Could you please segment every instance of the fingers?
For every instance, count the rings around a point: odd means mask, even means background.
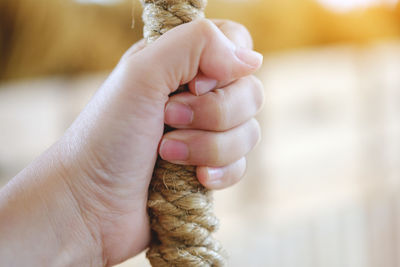
[[[163,96],[167,96],[178,88],[182,84],[186,84],[196,76],[199,71],[209,78],[218,81],[229,81],[252,74],[255,71],[261,66],[262,60],[262,55],[247,48],[238,47],[223,34],[214,23],[205,19],[200,19],[177,27],[167,32],[156,41],[140,51],[129,57],[128,64],[128,73],[134,78],[148,77],[151,72],[151,82],[147,80],[142,82],[146,84],[146,90],[151,89],[162,93]]]
[[[262,107],[264,101],[263,86],[261,82],[253,76],[247,76],[236,81],[225,88],[218,89],[201,96],[195,96],[189,93],[181,93],[170,97],[165,110],[165,123],[175,128],[188,129],[196,129],[214,131],[225,131],[233,128],[247,121],[256,115]]]
[[[196,165],[198,178],[202,184],[211,189],[221,189],[236,183],[244,174],[246,163],[244,157],[255,145],[260,137],[258,123],[252,117],[257,113],[263,102],[262,85],[253,77],[245,77],[256,71],[262,63],[262,56],[252,50],[252,40],[247,30],[239,24],[230,21],[216,20],[212,23],[208,20],[198,20],[173,29],[166,33],[157,41],[146,47],[142,41],[134,45],[126,53],[121,61],[127,68],[126,74],[140,86],[135,86],[136,91],[143,87],[147,93],[151,90],[161,92],[161,99],[166,98],[182,84],[189,83],[189,90],[200,98],[188,93],[182,93],[171,97],[166,108],[165,119],[168,124],[179,129],[165,135],[160,145],[159,152],[163,159],[180,164]],[[139,83],[140,77],[144,81]],[[211,93],[216,88],[220,88]]]
[[[249,49],[253,49],[253,42],[250,34],[248,30],[242,25],[238,23],[232,21],[226,20],[221,20],[215,19],[212,20],[215,24],[228,39],[237,47],[241,47]],[[189,89],[193,94],[197,95],[201,95],[206,93],[216,88],[220,88],[225,86],[232,82],[232,80],[217,81],[206,76],[203,73],[199,72],[193,80],[189,82]]]
[[[250,49],[253,49],[253,41],[251,36],[249,32],[246,27],[241,24],[229,20],[217,19],[213,19],[212,21],[224,34],[224,35],[238,47],[242,47]]]
[[[230,164],[247,155],[258,142],[260,138],[260,128],[258,122],[254,119],[251,120],[237,127],[225,132],[212,132],[197,130],[177,130],[167,133],[163,138],[160,145],[159,151],[160,157],[175,164],[188,165],[222,167]]]
[[[202,185],[209,189],[215,190],[222,189],[229,187],[239,182],[245,173],[246,169],[246,160],[244,157],[239,160],[229,165],[222,167],[217,168],[207,167],[197,167],[197,175],[198,179]]]

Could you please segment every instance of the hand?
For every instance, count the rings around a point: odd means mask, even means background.
[[[262,56],[252,51],[252,42],[249,34],[243,26],[232,22],[218,20],[214,22],[207,20],[199,20],[178,27],[168,32],[155,42],[145,47],[143,41],[133,46],[123,57],[118,65],[84,110],[63,137],[36,165],[43,166],[50,160],[55,162],[52,171],[45,171],[59,190],[58,194],[49,194],[43,198],[45,203],[51,202],[52,198],[65,199],[64,217],[71,218],[72,230],[81,232],[81,251],[90,251],[97,259],[92,261],[108,265],[116,264],[135,255],[147,247],[150,239],[150,233],[146,207],[148,188],[157,155],[168,161],[180,164],[196,165],[198,180],[209,189],[223,189],[235,183],[244,175],[246,162],[244,156],[253,148],[260,138],[258,123],[253,119],[263,103],[263,92],[261,83],[251,74],[261,66]],[[36,167],[34,166],[20,174],[13,184],[26,180],[32,171],[40,173],[42,167]],[[47,216],[54,229],[69,227],[58,227],[60,219],[52,219],[58,208],[51,208]],[[169,97],[180,85],[189,83],[189,91]],[[164,123],[177,129],[163,136]],[[12,195],[13,185],[5,189]],[[48,179],[42,178],[42,183],[49,184]]]

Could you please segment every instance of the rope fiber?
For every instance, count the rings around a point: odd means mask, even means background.
[[[171,266],[178,267],[217,267],[226,266],[224,254],[222,247],[211,235],[218,227],[218,220],[213,213],[212,197],[211,192],[202,186],[197,180],[195,167],[171,164],[158,158],[149,190],[148,206],[152,233],[152,241],[146,256],[153,267],[167,267]],[[148,42],[153,42],[164,33],[177,26],[199,18],[203,18],[206,0],[141,0],[143,6],[144,36]]]

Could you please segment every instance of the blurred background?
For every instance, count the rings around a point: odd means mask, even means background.
[[[265,64],[258,74],[266,89],[266,106],[259,116],[263,131],[263,141],[249,157],[249,165],[246,179],[235,187],[215,194],[216,212],[221,221],[221,228],[217,235],[230,254],[230,266],[297,267],[400,267],[400,5],[397,0],[209,0],[207,16],[236,20],[246,25],[254,37],[255,48],[265,55]],[[61,136],[100,85],[126,49],[142,37],[141,9],[139,1],[83,0],[0,0],[0,186],[4,184]],[[121,265],[125,267],[149,266],[143,254]],[[132,29],[132,13],[135,23]]]

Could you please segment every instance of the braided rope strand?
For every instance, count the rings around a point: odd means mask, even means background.
[[[153,233],[153,240],[147,253],[147,257],[152,265],[158,267],[220,267],[226,265],[223,250],[220,244],[212,237],[212,233],[216,231],[219,223],[213,212],[212,197],[211,193],[199,183],[196,177],[196,168],[192,166],[185,166],[177,165],[158,159],[150,186],[148,204],[151,226]],[[167,31],[179,25],[204,17],[204,9],[206,5],[206,0],[141,0],[143,6],[144,36],[149,43],[154,41]]]
[[[169,30],[181,24],[189,22],[198,18],[204,18],[204,12],[203,12],[207,2],[206,0],[141,0],[144,8],[142,17],[144,22],[144,37],[148,42],[152,42]]]

